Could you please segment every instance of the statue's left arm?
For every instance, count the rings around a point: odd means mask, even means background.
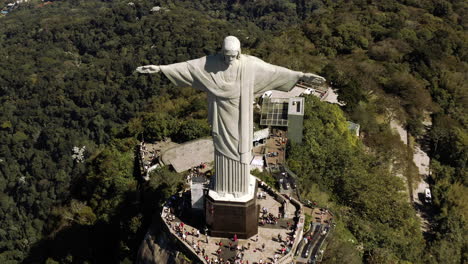
[[[278,90],[287,92],[292,89],[299,80],[303,80],[309,82],[320,84],[325,82],[324,78],[315,74],[310,73],[306,73],[290,70],[286,68],[279,66],[273,65],[265,62],[257,58],[253,58],[251,57],[254,63],[250,65],[254,65],[255,69],[253,72],[255,72],[255,94],[260,94],[266,91],[271,90]]]

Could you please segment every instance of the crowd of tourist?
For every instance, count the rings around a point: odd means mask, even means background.
[[[278,228],[278,234],[271,239],[279,244],[276,250],[271,250],[271,245],[267,249],[265,243],[270,243],[265,240],[260,239],[258,234],[249,240],[245,240],[239,241],[236,234],[231,238],[227,244],[225,244],[217,238],[212,240],[207,236],[207,229],[202,233],[198,230],[187,225],[179,219],[176,215],[179,210],[177,197],[173,196],[164,207],[162,216],[170,230],[189,248],[208,264],[272,264],[279,263],[280,259],[291,251],[296,237],[297,221],[288,221],[283,228]],[[282,200],[278,212],[273,213],[267,207],[262,207],[260,213],[259,225],[278,225],[281,218],[284,218],[284,213],[287,200]],[[262,182],[259,185],[262,190],[259,195],[265,199],[267,194],[275,196],[275,194],[268,185]],[[189,172],[194,176],[199,173],[199,168],[195,167]],[[288,229],[284,235],[284,228]],[[269,253],[271,251],[271,256],[266,257]]]
[[[158,150],[147,149],[146,143],[145,142],[141,142],[140,145],[140,152],[143,164],[144,169],[146,170],[156,162],[157,162],[158,158],[160,154],[160,151]]]
[[[205,163],[200,163],[202,164],[193,167],[189,169],[189,172],[186,177],[187,184],[189,184],[193,177],[209,177],[211,173],[211,171],[206,171],[206,169],[208,165]]]

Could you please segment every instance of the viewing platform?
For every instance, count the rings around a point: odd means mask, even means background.
[[[302,238],[304,218],[301,213],[302,205],[294,199],[284,197],[265,184],[260,182],[259,186],[257,203],[259,204],[260,210],[258,217],[258,234],[246,239],[239,239],[235,236],[229,239],[207,236],[204,228],[199,220],[188,214],[190,203],[188,194],[184,193],[180,196],[173,196],[164,207],[161,216],[168,230],[191,254],[193,259],[198,259],[200,263],[291,263],[297,246]]]

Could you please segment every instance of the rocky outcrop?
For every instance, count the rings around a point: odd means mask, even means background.
[[[185,264],[194,263],[183,252],[179,251],[180,249],[177,239],[171,235],[167,229],[163,228],[164,224],[157,220],[155,222],[147,233],[140,247],[138,254],[137,260],[137,264]]]

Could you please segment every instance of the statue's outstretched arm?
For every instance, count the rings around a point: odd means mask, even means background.
[[[156,65],[144,65],[146,66],[141,66],[136,68],[136,71],[140,73],[150,74],[155,73],[157,73],[161,71],[160,66]]]
[[[307,82],[319,85],[324,84],[326,81],[326,79],[321,76],[311,73],[304,73],[301,79],[306,82]]]

